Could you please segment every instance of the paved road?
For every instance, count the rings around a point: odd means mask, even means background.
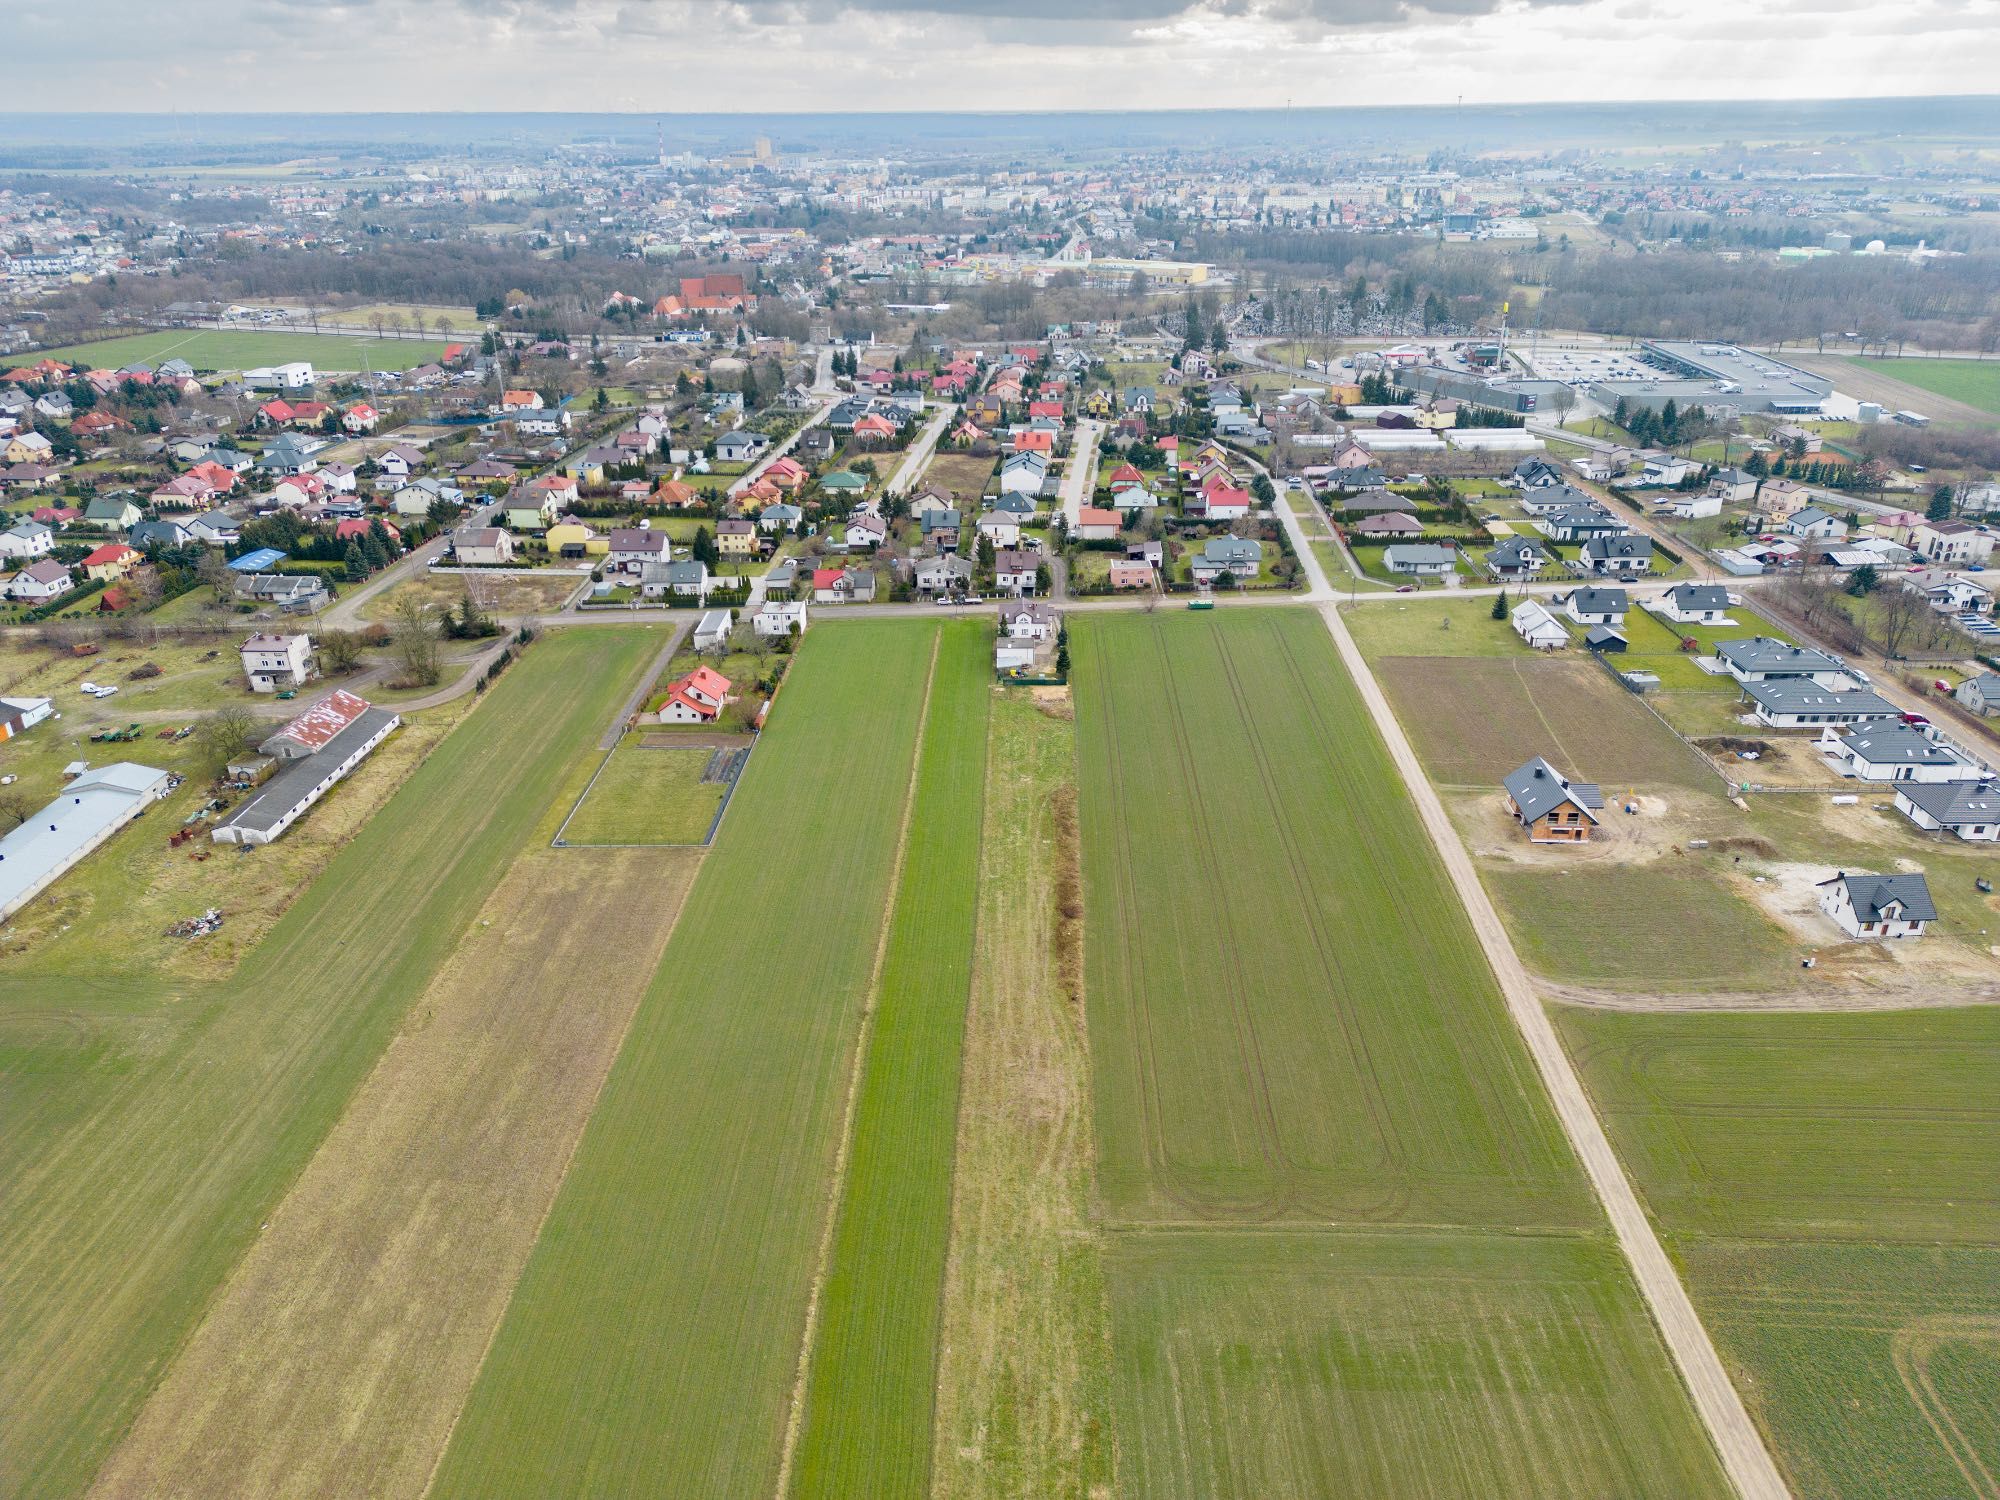
[[[774,446],[747,471],[730,484],[727,491],[731,496],[740,495],[749,489],[771,465],[791,451],[806,430],[825,421],[839,398],[835,397],[827,400],[783,442]]]
[[[1611,1222],[1620,1245],[1730,1477],[1743,1500],[1786,1500],[1789,1491],[1637,1198],[1458,834],[1333,601],[1318,604],[1322,617],[1379,730],[1444,863],[1498,979],[1511,1014],[1541,1074],[1561,1122]],[[1291,532],[1316,596],[1327,592],[1328,580],[1282,496],[1275,509]]]
[[[1080,511],[1094,493],[1094,479],[1096,467],[1096,449],[1103,430],[1103,423],[1090,419],[1080,419],[1077,424],[1072,456],[1060,487],[1060,503],[1067,527],[1073,530],[1078,523]]]
[[[907,494],[915,487],[927,467],[946,426],[958,408],[947,402],[938,411],[929,424],[912,444],[905,457],[886,486],[886,491]]]

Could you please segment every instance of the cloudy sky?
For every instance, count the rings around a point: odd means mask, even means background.
[[[2000,86],[2000,0],[1347,0],[134,0],[18,6],[9,19],[7,109],[166,111],[512,109],[678,111],[1147,108],[1689,98],[1781,98],[1990,93]]]

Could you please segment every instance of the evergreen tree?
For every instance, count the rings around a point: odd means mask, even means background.
[[[350,581],[360,581],[368,575],[369,569],[366,559],[358,542],[350,541],[345,554],[343,566],[347,577]]]
[[[1504,620],[1508,617],[1508,609],[1506,592],[1503,588],[1495,597],[1491,610],[1491,618],[1497,621]]]
[[[1953,507],[1953,487],[1947,484],[1937,487],[1927,507],[1926,520],[1939,521],[1950,519]]]

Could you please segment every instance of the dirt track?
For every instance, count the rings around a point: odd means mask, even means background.
[[[1788,353],[1780,357],[1802,368],[1834,380],[1836,389],[1859,400],[1880,403],[1887,411],[1910,410],[1921,412],[1938,422],[1990,426],[1997,424],[1994,415],[1966,403],[1951,399],[1838,357],[1805,356]]]

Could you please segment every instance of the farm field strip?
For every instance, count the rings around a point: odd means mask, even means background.
[[[207,1304],[447,956],[543,809],[566,765],[608,717],[649,646],[643,633],[578,630],[540,642],[339,854],[225,983],[154,992],[135,984],[100,987],[88,976],[0,980],[0,1016],[44,1022],[39,1043],[5,1054],[9,1122],[0,1151],[0,1408],[10,1415],[0,1494],[70,1495],[87,1483]]]
[[[694,851],[619,850],[584,856],[532,847],[516,859],[367,1081],[266,1226],[92,1488],[95,1496],[420,1494],[503,1312],[698,863]]]
[[[1555,1008],[1555,1016],[1613,1136],[1685,1269],[1690,1287],[1799,1493],[1853,1500],[1886,1494],[1994,1495],[2000,1454],[2000,1197],[1993,1168],[2000,1150],[2000,1011],[1990,1007],[1902,1012],[1664,1015]]]
[[[1086,1496],[1116,1492],[1109,1403],[1111,1354],[1099,1227],[1093,1216],[1089,1063],[1082,1010],[1074,735],[1066,701],[1043,708],[1016,692],[994,702],[988,757],[975,960],[963,1055],[949,1266],[943,1294],[933,1492],[941,1500],[1007,1500],[1016,1496]]]
[[[1243,611],[1207,616],[1092,618],[1075,626],[1092,1051],[1113,1347],[1112,1404],[1123,1478],[1142,1494],[1476,1493],[1725,1495],[1722,1469],[1579,1173],[1438,857],[1320,620],[1307,612]]]
[[[732,805],[727,834],[708,854],[432,1483],[433,1496],[769,1496],[775,1484],[861,1021],[884,919],[937,627],[860,620],[809,636]]]
[[[584,789],[570,801],[554,838],[566,848],[704,845],[728,790],[726,782],[703,780],[715,751],[707,747],[678,748],[646,744],[644,734],[629,732],[606,754]]]
[[[907,845],[870,1022],[842,1194],[813,1339],[790,1490],[795,1496],[921,1497],[929,1492],[938,1327],[950,1225],[962,1047],[973,960],[991,681],[989,634],[983,624],[964,622],[943,627],[918,763]]]
[[[448,341],[423,339],[377,339],[356,335],[193,329],[130,335],[47,351],[39,355],[92,368],[115,368],[139,361],[158,363],[175,357],[187,360],[199,372],[229,372],[297,360],[310,361],[319,369],[399,371],[439,359]]]
[[[1076,624],[1085,891],[1093,938],[1086,947],[1101,1189],[1116,1215],[1136,1220],[1285,1219],[1590,1227],[1595,1221],[1568,1151],[1538,1093],[1483,956],[1318,620],[1303,612],[1255,610],[1200,617],[1091,617]]]

